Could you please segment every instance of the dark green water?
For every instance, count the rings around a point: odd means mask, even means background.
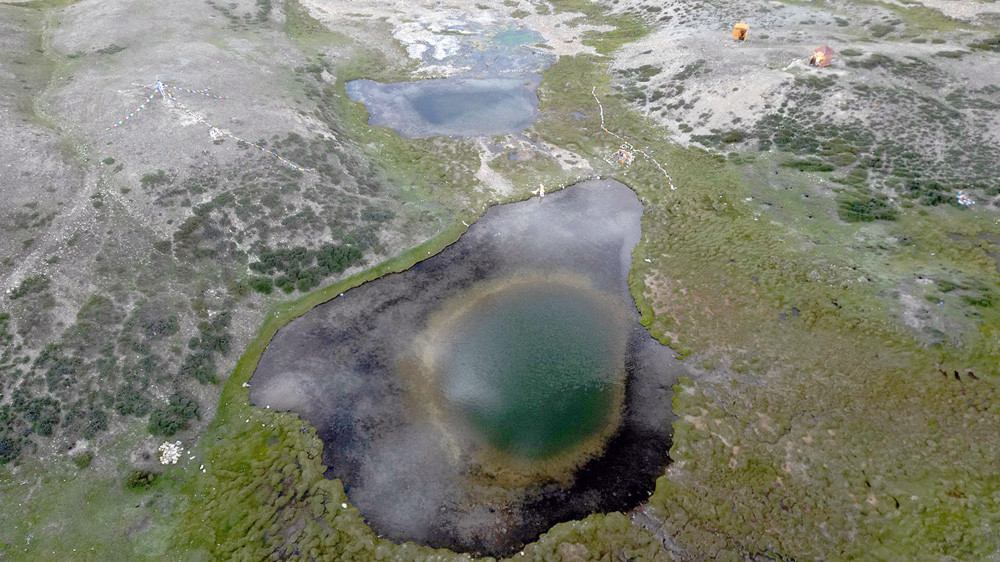
[[[560,283],[530,283],[515,285],[477,300],[449,328],[448,344],[440,356],[439,365],[446,400],[456,406],[473,426],[490,444],[504,452],[531,459],[545,458],[566,450],[601,431],[609,419],[618,389],[622,340],[620,327],[605,297],[595,291]]]

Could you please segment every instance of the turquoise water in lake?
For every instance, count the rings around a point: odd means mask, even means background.
[[[545,38],[537,32],[532,30],[518,28],[513,26],[508,27],[493,34],[491,38],[496,44],[508,47],[515,47],[525,45],[540,44],[545,42]]]
[[[540,459],[562,452],[598,433],[606,426],[615,398],[621,366],[616,358],[622,357],[620,332],[609,306],[596,291],[563,284],[530,283],[517,285],[490,295],[476,302],[450,327],[451,337],[438,362],[445,398],[464,415],[472,427],[494,447],[523,458]]]

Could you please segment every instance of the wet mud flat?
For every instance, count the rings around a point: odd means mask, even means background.
[[[280,329],[266,350],[251,381],[251,403],[297,413],[315,426],[323,443],[327,477],[342,479],[349,498],[376,532],[398,542],[409,541],[478,554],[510,555],[557,523],[594,513],[631,509],[646,499],[669,462],[672,385],[686,372],[671,350],[654,341],[642,326],[627,284],[632,250],[640,237],[641,204],[629,188],[612,180],[593,180],[538,199],[493,207],[453,245],[404,272],[374,280],[319,306]],[[607,382],[614,398],[600,430],[553,456],[525,457],[495,448],[449,398],[447,374],[425,358],[438,352],[439,333],[455,323],[441,322],[442,312],[469,300],[483,286],[523,284],[527,278],[539,283],[580,285],[621,312],[618,365],[621,376]]]

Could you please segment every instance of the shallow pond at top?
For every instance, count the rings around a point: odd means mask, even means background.
[[[424,138],[434,136],[466,137],[489,136],[520,132],[534,123],[538,117],[538,99],[536,91],[541,77],[537,73],[515,78],[451,78],[384,84],[370,80],[355,80],[347,83],[346,90],[349,97],[364,104],[370,115],[368,125],[390,127],[407,138]]]
[[[346,93],[351,99],[363,103],[370,115],[368,125],[389,127],[409,139],[442,136],[467,138],[519,133],[531,126],[539,117],[537,91],[542,71],[555,61],[555,57],[541,46],[547,41],[536,31],[519,27],[514,24],[490,27],[468,21],[458,22],[444,31],[408,44],[408,53],[421,59],[420,71],[446,78],[394,83],[381,83],[370,80],[354,80],[346,84]]]

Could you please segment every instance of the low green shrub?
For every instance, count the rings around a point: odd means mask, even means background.
[[[124,484],[125,488],[136,491],[146,490],[152,486],[156,481],[159,475],[157,473],[144,469],[135,468],[130,471],[125,480]]]
[[[161,405],[154,409],[150,417],[148,428],[150,434],[168,437],[187,428],[192,419],[200,419],[199,406],[196,400],[177,391],[171,397],[168,403]]]
[[[819,160],[807,159],[809,160],[795,160],[781,164],[782,167],[792,168],[804,172],[827,172],[835,170],[834,166]]]
[[[896,209],[888,202],[884,196],[858,192],[842,192],[837,195],[836,199],[838,206],[838,214],[841,219],[847,222],[871,222],[877,220],[894,220],[897,215]]]

